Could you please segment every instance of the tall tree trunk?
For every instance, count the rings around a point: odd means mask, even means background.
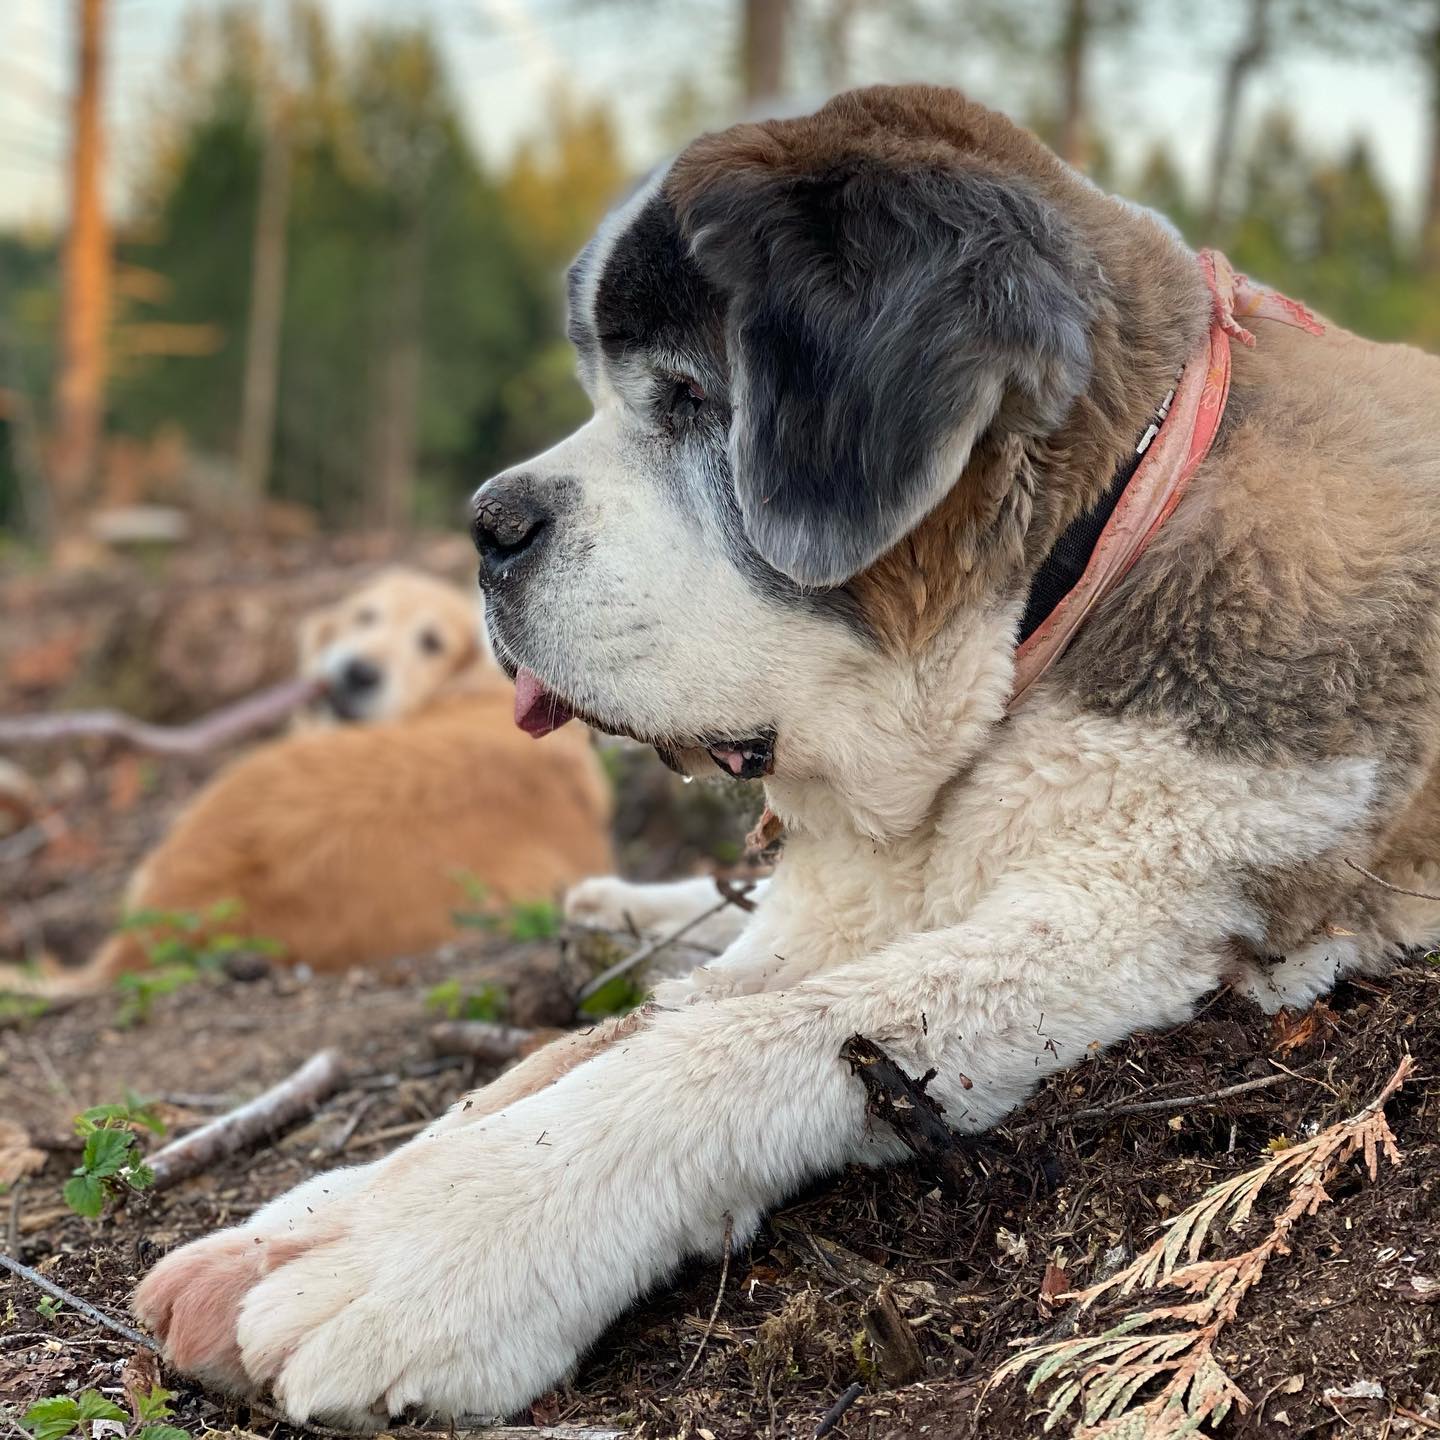
[[[1207,239],[1215,239],[1223,216],[1227,184],[1232,169],[1243,93],[1252,74],[1268,57],[1270,42],[1269,15],[1271,0],[1250,0],[1246,30],[1227,60],[1223,77],[1216,134],[1211,160],[1205,216]]]
[[[1427,277],[1440,276],[1440,3],[1437,3],[1432,27],[1425,39],[1423,52],[1427,67],[1428,99],[1429,146],[1420,250],[1420,268]]]
[[[289,132],[287,96],[276,93],[267,106],[252,251],[251,281],[239,443],[240,508],[255,512],[267,495],[273,454],[284,301],[291,180],[291,137]]]
[[[389,303],[378,381],[376,428],[374,433],[371,517],[374,523],[386,531],[404,531],[413,519],[420,377],[422,357],[421,329],[425,240],[425,224],[418,211],[406,217],[394,243]]]
[[[103,199],[102,95],[104,55],[105,0],[74,0],[73,12],[77,35],[77,64],[72,109],[69,225],[64,246],[60,348],[53,395],[52,512],[58,535],[87,499],[98,473],[103,420],[111,255]]]
[[[744,99],[750,106],[780,97],[784,92],[785,62],[790,0],[742,0],[741,64]]]
[[[1066,0],[1060,50],[1061,72],[1061,108],[1057,141],[1057,147],[1062,159],[1083,170],[1087,155],[1087,102],[1085,92],[1085,66],[1091,26],[1089,0]]]

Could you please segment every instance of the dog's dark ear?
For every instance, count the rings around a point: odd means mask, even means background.
[[[974,442],[1004,410],[1005,424],[1041,433],[1057,427],[1090,376],[1087,252],[1055,209],[1023,182],[961,167],[901,169],[868,158],[802,175],[753,162],[710,165],[678,186],[677,209],[696,261],[725,299],[734,415],[731,448],[741,513],[750,541],[770,564],[802,585],[828,588],[851,579],[908,534],[956,484]]]

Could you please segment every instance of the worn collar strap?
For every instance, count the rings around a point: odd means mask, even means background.
[[[1304,306],[1239,276],[1219,251],[1204,250],[1196,257],[1212,297],[1211,328],[1184,365],[1173,393],[1167,396],[1132,454],[1126,455],[1102,498],[1063,533],[1033,581],[1019,638],[1010,711],[1022,704],[1045,671],[1058,659],[1093,609],[1113,591],[1181,500],[1189,480],[1209,452],[1219,428],[1230,388],[1232,340],[1253,347],[1256,337],[1240,323],[1240,317],[1272,319],[1321,336],[1325,329]]]

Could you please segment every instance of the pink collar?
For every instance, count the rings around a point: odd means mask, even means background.
[[[1212,324],[1186,363],[1172,401],[1136,446],[1144,455],[1100,535],[1082,575],[1039,626],[1017,647],[1014,687],[1008,710],[1019,708],[1043,674],[1058,659],[1094,608],[1113,591],[1181,500],[1190,479],[1208,453],[1217,434],[1229,394],[1232,340],[1253,348],[1256,338],[1236,317],[1272,319],[1321,336],[1325,327],[1302,305],[1239,276],[1221,252],[1203,249],[1196,258],[1212,296]]]

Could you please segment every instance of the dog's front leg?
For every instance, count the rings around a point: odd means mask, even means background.
[[[195,1339],[231,1347],[247,1385],[270,1385],[289,1415],[367,1424],[414,1404],[444,1414],[509,1412],[560,1379],[613,1318],[688,1255],[717,1253],[729,1218],[742,1242],[765,1210],[808,1181],[854,1159],[890,1159],[896,1145],[868,1130],[863,1089],[838,1056],[849,1034],[867,1033],[909,1066],[940,1065],[938,1087],[956,1122],[978,1129],[1003,1115],[1041,1075],[1142,1023],[1176,1018],[1208,982],[1200,975],[1164,984],[1153,968],[1174,936],[1154,935],[1134,946],[1145,925],[1133,908],[1121,925],[1110,894],[1107,916],[1070,909],[1060,929],[1035,929],[1035,917],[1054,911],[1041,895],[1030,910],[913,939],[784,991],[756,993],[651,1012],[628,1036],[533,1095],[478,1123],[421,1137],[369,1172],[359,1188],[247,1242],[278,1253],[264,1274],[248,1269],[237,1296],[236,1266],[254,1266],[245,1248],[213,1239],[168,1258],[148,1283],[140,1305],[190,1367],[213,1373]],[[185,1295],[183,1326],[155,1298],[168,1291]]]

